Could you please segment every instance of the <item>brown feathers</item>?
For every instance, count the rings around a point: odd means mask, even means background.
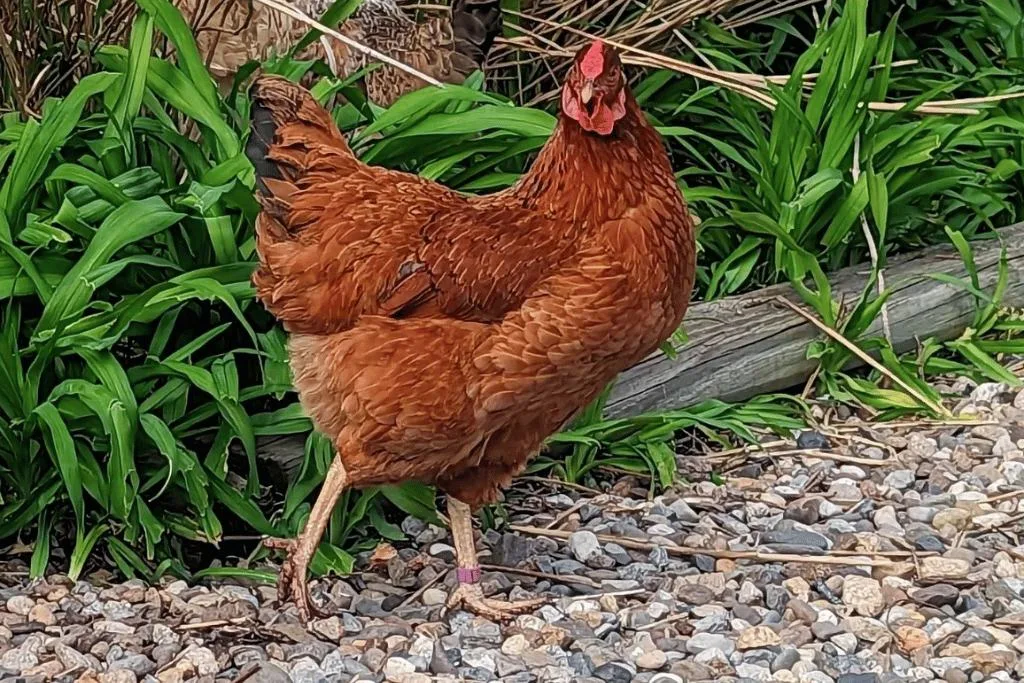
[[[623,370],[650,353],[679,326],[694,279],[693,229],[660,139],[629,96],[628,111],[611,137],[596,136],[565,117],[533,166],[516,188],[474,199],[413,175],[366,166],[354,158],[331,120],[300,87],[278,78],[264,77],[255,85],[254,132],[260,139],[248,151],[261,177],[264,211],[257,223],[260,266],[254,277],[258,298],[292,332],[291,363],[301,401],[319,429],[332,438],[354,487],[416,479],[435,484],[473,507],[493,500],[549,437]]]
[[[351,17],[338,28],[339,32],[443,82],[460,83],[473,71],[482,67],[487,54],[502,26],[499,0],[454,0],[450,14],[430,16],[420,24],[414,21],[392,0],[364,0]],[[215,77],[228,87],[238,70],[249,61],[259,61],[286,54],[310,29],[305,24],[252,0],[172,0],[194,29],[199,49]],[[368,72],[365,82],[369,99],[382,106],[389,106],[401,96],[424,85],[420,80],[391,66],[384,66]],[[324,42],[315,42],[296,56],[300,59],[325,59],[339,77],[347,76],[370,63],[366,56],[334,40],[328,39],[329,52],[325,53]],[[292,0],[294,5],[308,15],[318,19],[331,5],[331,0]]]

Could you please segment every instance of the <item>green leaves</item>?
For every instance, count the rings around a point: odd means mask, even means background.
[[[179,11],[167,0],[137,0],[140,7],[149,15],[155,18],[156,24],[172,43],[177,53],[177,59],[183,70],[187,75],[187,81],[201,101],[194,104],[212,107],[216,107],[219,101],[216,90],[205,63],[199,52],[193,33]]]
[[[79,315],[85,308],[95,288],[90,278],[95,276],[98,268],[106,264],[112,255],[127,245],[153,235],[166,229],[181,219],[183,214],[171,211],[164,201],[157,196],[127,203],[115,209],[101,225],[82,256],[66,274],[44,310],[36,329],[34,338],[37,342],[47,340],[66,319]]]
[[[784,396],[763,396],[740,405],[731,405],[718,401],[709,401],[683,409],[606,421],[601,414],[603,397],[590,406],[571,427],[549,439],[551,454],[541,456],[531,467],[531,471],[548,470],[573,482],[587,481],[599,469],[612,467],[639,473],[649,473],[652,479],[652,489],[666,487],[676,480],[677,467],[674,440],[681,431],[695,430],[710,441],[728,447],[730,437],[749,442],[757,442],[757,432],[767,430],[782,434],[801,427],[807,407],[798,399]]]
[[[162,60],[150,57],[147,72],[147,84],[154,94],[162,99],[179,111],[211,131],[217,143],[217,160],[220,161],[237,155],[241,149],[238,135],[223,118],[216,104],[216,97],[212,102],[204,97],[204,90],[196,80],[191,80],[185,72]],[[127,52],[121,48],[108,46],[99,51],[98,58],[106,67],[127,74],[130,68]]]
[[[0,225],[0,239],[11,243],[10,226],[19,223],[23,206],[30,192],[42,177],[53,154],[63,146],[79,121],[86,104],[90,99],[113,85],[118,78],[115,74],[97,73],[82,79],[68,96],[53,106],[48,107],[40,122],[28,121],[15,148],[13,159],[0,190],[0,208],[6,216],[6,221]]]
[[[4,166],[0,207],[0,295],[5,298],[0,342],[0,540],[17,533],[36,540],[31,571],[42,572],[58,534],[75,529],[69,574],[78,576],[91,554],[101,548],[123,571],[146,577],[182,566],[180,538],[215,544],[223,533],[222,514],[236,517],[270,534],[278,530],[253,501],[258,489],[256,433],[248,410],[272,417],[260,421],[260,434],[270,437],[309,428],[308,419],[268,405],[265,398],[274,394],[290,403],[282,339],[255,331],[270,325],[262,310],[251,306],[251,221],[258,208],[251,194],[251,168],[242,153],[236,119],[224,111],[188,28],[167,0],[142,0],[128,48],[104,48],[104,60],[114,71],[95,74],[81,81],[66,99],[48,102],[40,122],[4,120],[0,138],[0,166]],[[154,28],[173,40],[177,63],[153,58]],[[205,133],[195,142],[178,133],[176,120],[197,121]],[[249,468],[236,464],[231,444],[239,443]],[[274,354],[265,356],[260,338],[276,340]],[[245,480],[227,482],[231,470],[241,471]],[[195,450],[210,449],[204,461]]]
[[[247,527],[260,534],[298,533],[334,453],[328,439],[314,433],[292,390],[284,334],[252,299],[253,221],[260,208],[252,195],[253,171],[243,151],[249,113],[245,94],[222,101],[187,25],[169,0],[141,0],[128,42],[98,50],[104,71],[82,79],[67,97],[46,103],[39,119],[7,115],[0,120],[0,416],[0,539],[16,534],[35,541],[31,571],[41,573],[65,530],[76,529],[69,574],[78,577],[92,552],[104,552],[123,572],[145,577],[185,572],[182,546],[220,541],[225,528]],[[971,254],[972,239],[1023,215],[1022,103],[1000,100],[977,117],[925,116],[910,112],[928,100],[987,96],[1013,87],[1020,71],[1022,14],[1018,0],[986,0],[977,7],[952,2],[945,11],[876,7],[865,0],[841,0],[816,15],[782,15],[734,33],[712,25],[678,29],[720,68],[790,75],[769,86],[779,105],[774,111],[667,70],[651,70],[634,91],[669,144],[679,183],[700,218],[699,297],[713,298],[789,281],[825,323],[882,360],[887,370],[930,401],[940,400],[925,380],[931,371],[954,371],[1011,383],[1000,355],[1024,352],[1024,323],[1001,303],[1010,276],[1004,261],[997,285],[984,288]],[[422,174],[464,191],[503,189],[515,181],[556,125],[557,102],[536,91],[483,92],[479,73],[460,86],[413,91],[385,111],[366,101],[351,80],[320,79],[313,91],[322,102],[338,94],[334,118],[365,161]],[[800,426],[806,406],[790,397],[767,397],[734,407],[716,402],[625,420],[604,420],[600,399],[551,442],[552,452],[532,468],[585,482],[604,468],[650,475],[652,488],[668,486],[676,479],[675,435],[687,430],[723,447]],[[834,301],[828,272],[869,258],[865,221],[883,266],[887,256],[934,242],[952,242],[966,265],[967,278],[935,277],[936,286],[956,286],[973,296],[978,308],[971,329],[951,343],[923,339],[919,355],[898,357],[884,341],[868,337],[889,296],[876,291],[877,272],[855,301]],[[343,494],[313,569],[346,572],[365,539],[402,537],[397,515],[415,515],[439,524],[433,488],[412,484]],[[875,377],[843,373],[850,350],[829,341],[808,351],[821,364],[820,387],[835,399],[862,403],[888,416],[918,410],[921,403],[903,391],[879,387]],[[302,467],[292,481],[261,488],[260,438],[308,434]],[[544,64],[532,58],[515,63],[516,77],[489,79],[496,89],[538,77]],[[284,56],[266,69],[298,78],[312,67]],[[323,20],[332,24],[354,12],[359,0],[335,0]],[[904,102],[904,111],[874,111],[868,105],[883,100]],[[172,48],[167,59],[151,54],[166,38]]]
[[[72,436],[59,412],[52,403],[46,402],[37,407],[35,411],[46,428],[46,439],[45,444],[49,453],[54,457],[65,486],[76,519],[76,535],[81,540],[85,526],[84,498],[82,484]]]

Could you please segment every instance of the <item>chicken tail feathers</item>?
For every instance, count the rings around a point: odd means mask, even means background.
[[[252,92],[253,102],[250,134],[245,151],[255,170],[258,197],[262,210],[256,222],[256,242],[259,264],[252,277],[257,296],[269,310],[289,328],[301,323],[309,302],[306,296],[319,252],[315,245],[316,233],[312,231],[332,202],[328,182],[351,174],[359,164],[330,116],[304,88],[278,76],[262,76],[255,82]]]
[[[476,68],[482,68],[495,39],[501,34],[503,25],[500,0],[454,0],[451,9],[452,25],[455,51],[473,62]]]
[[[256,172],[257,186],[263,197],[285,197],[293,191],[303,178],[317,171],[319,165],[326,162],[336,173],[338,159],[355,160],[345,140],[327,111],[317,103],[306,89],[279,76],[267,75],[257,79],[252,89],[253,102],[251,132],[245,151]]]
[[[246,144],[245,153],[254,167],[258,191],[265,195],[272,194],[265,182],[266,177],[283,181],[284,177],[277,164],[268,158],[277,127],[273,114],[266,106],[255,106],[252,111],[251,134]]]

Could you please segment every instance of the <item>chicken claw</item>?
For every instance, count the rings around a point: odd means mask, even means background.
[[[277,589],[278,603],[283,605],[290,599],[296,603],[302,623],[308,625],[310,618],[327,616],[311,600],[308,588],[308,568],[325,530],[338,497],[346,485],[348,477],[340,456],[335,456],[325,478],[324,483],[311,511],[303,531],[295,539],[265,537],[262,542],[265,547],[286,552],[287,556],[280,570]]]
[[[278,600],[279,604],[283,604],[290,598],[297,606],[300,618],[303,623],[307,624],[312,617],[323,618],[327,616],[311,599],[309,592],[307,575],[310,558],[299,551],[297,539],[273,538],[266,538],[262,541],[265,547],[287,552],[287,557],[280,569],[277,587]]]
[[[480,583],[461,583],[449,598],[445,606],[446,613],[464,606],[467,610],[492,621],[507,621],[518,615],[528,613],[548,602],[547,598],[541,597],[516,601],[506,601],[484,597]]]
[[[448,504],[449,517],[457,558],[457,575],[459,584],[447,602],[445,612],[449,611],[463,605],[470,611],[494,621],[505,621],[517,615],[527,613],[549,601],[543,597],[517,601],[506,601],[484,597],[480,582],[480,572],[474,541],[472,525],[472,514],[469,506],[453,497],[449,497]]]

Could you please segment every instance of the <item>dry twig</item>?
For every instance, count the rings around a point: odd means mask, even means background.
[[[862,361],[887,377],[922,404],[938,414],[948,418],[953,418],[952,414],[947,408],[923,395],[916,389],[894,374],[873,358],[841,334],[798,306],[783,297],[777,297],[778,301],[809,321],[831,338],[845,347]]]
[[[833,551],[820,555],[800,555],[766,552],[758,550],[740,551],[689,548],[676,545],[656,544],[618,536],[598,535],[599,541],[603,543],[615,543],[625,548],[649,551],[657,547],[662,547],[670,554],[687,557],[703,555],[720,559],[747,560],[755,560],[765,562],[783,562],[825,564],[842,566],[883,568],[897,566],[896,562],[886,558],[893,557],[905,558],[914,554],[902,551],[882,552],[860,552],[848,554],[842,551]],[[565,540],[572,536],[570,532],[523,525],[510,525],[511,530],[530,535],[543,536]],[[917,555],[927,555],[927,553],[917,553]]]

